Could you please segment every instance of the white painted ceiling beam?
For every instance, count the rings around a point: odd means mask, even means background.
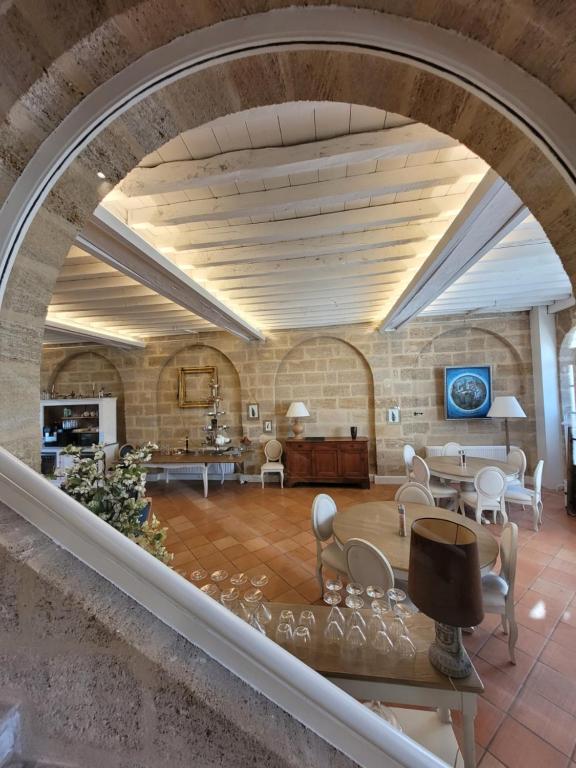
[[[317,255],[329,255],[335,252],[342,253],[353,252],[391,246],[401,243],[406,244],[429,241],[443,234],[447,225],[446,221],[431,221],[425,224],[412,223],[407,225],[391,226],[379,229],[329,236],[314,237],[258,246],[219,247],[207,250],[200,249],[174,248],[166,252],[169,258],[177,264],[191,263],[198,267],[211,266],[221,266],[231,263],[249,263],[261,260],[278,260]]]
[[[511,188],[491,169],[482,180],[433,250],[427,260],[384,318],[379,327],[381,331],[396,329],[408,321],[433,301],[457,279],[510,232],[529,212]]]
[[[123,348],[143,348],[147,345],[142,341],[116,332],[95,327],[90,324],[75,323],[71,321],[54,317],[48,314],[45,321],[45,329],[67,334],[71,341],[92,341],[111,346],[115,346]]]
[[[85,250],[137,281],[208,321],[245,339],[264,339],[263,334],[196,283],[132,231],[118,219],[99,206],[94,216],[77,240],[78,244]]]
[[[312,270],[296,276],[291,274],[269,275],[265,277],[250,279],[249,288],[260,287],[269,288],[283,286],[289,290],[296,288],[300,285],[310,286],[315,283],[319,286],[336,286],[343,280],[363,280],[369,282],[376,278],[381,283],[393,285],[403,282],[403,277],[406,273],[407,269],[391,272],[375,267],[368,266],[365,268],[355,267],[348,269],[339,269],[337,278],[331,279],[325,269],[317,270]],[[235,279],[213,281],[214,288],[221,292],[242,291],[245,283],[240,277]],[[414,272],[418,267],[413,267]]]
[[[442,197],[406,202],[394,203],[345,211],[270,222],[213,228],[202,230],[186,230],[162,236],[161,246],[210,247],[220,247],[230,245],[254,245],[345,233],[398,224],[405,224],[413,221],[442,220],[451,221],[467,199],[464,194],[453,194]]]
[[[422,124],[412,124],[380,131],[346,135],[341,137],[284,147],[248,149],[224,153],[206,159],[170,162],[152,168],[140,167],[133,170],[121,184],[122,192],[129,197],[145,196],[247,181],[265,179],[355,163],[362,163],[380,159],[457,146],[457,141]]]
[[[143,225],[150,228],[199,221],[222,220],[274,214],[276,218],[306,205],[322,206],[343,205],[355,200],[440,186],[450,186],[457,182],[478,182],[486,172],[488,166],[481,159],[465,159],[372,173],[333,180],[228,196],[213,199],[190,201],[140,208],[128,211],[128,225],[137,228]]]
[[[132,280],[130,284],[118,287],[111,287],[104,290],[95,289],[91,295],[87,296],[82,295],[76,299],[70,296],[68,292],[61,292],[61,286],[57,281],[54,293],[51,300],[51,306],[77,300],[83,301],[84,299],[88,300],[113,299],[122,299],[126,301],[138,301],[143,297],[148,297],[155,294],[149,289],[136,283]]]
[[[361,258],[356,254],[349,254],[342,256],[336,254],[331,257],[314,257],[276,262],[245,265],[238,265],[208,269],[196,270],[192,272],[198,278],[207,279],[214,282],[221,281],[226,282],[235,278],[244,279],[249,278],[252,285],[252,278],[260,277],[285,275],[291,281],[296,273],[306,270],[306,274],[313,274],[319,270],[323,270],[326,276],[326,270],[347,268],[343,270],[344,278],[351,269],[353,274],[362,274],[364,269],[377,269],[380,273],[397,272],[416,268],[427,255],[420,250],[420,254],[412,252],[406,259],[394,254],[395,249],[382,249],[376,252],[372,251],[360,252]]]

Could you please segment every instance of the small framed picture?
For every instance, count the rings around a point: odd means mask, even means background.
[[[265,433],[269,433],[273,432],[272,421],[264,421],[263,424],[263,430]]]
[[[259,405],[256,403],[251,403],[247,405],[247,415],[248,419],[255,420],[259,418]]]
[[[387,422],[392,424],[400,422],[400,409],[398,406],[394,406],[387,409]]]

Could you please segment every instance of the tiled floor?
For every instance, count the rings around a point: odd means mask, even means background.
[[[516,667],[509,663],[506,640],[494,615],[487,615],[481,626],[464,640],[487,690],[480,701],[476,727],[478,761],[482,768],[576,768],[576,520],[566,516],[560,494],[546,494],[543,530],[536,534],[531,529],[529,515],[516,507],[511,518],[520,525],[520,542],[516,586],[516,614],[519,626]],[[175,553],[174,567],[186,574],[199,565],[209,570],[220,568],[267,573],[270,580],[264,591],[270,600],[309,603],[321,598],[315,576],[315,544],[310,525],[310,502],[321,489],[301,487],[281,490],[275,485],[262,490],[258,484],[211,483],[209,499],[202,498],[199,483],[172,482],[166,487],[162,482],[148,485],[155,514],[169,527],[169,548]],[[328,490],[340,508],[363,501],[391,498],[396,488],[376,485],[369,490],[334,488]],[[493,526],[490,530],[498,535],[500,526]]]

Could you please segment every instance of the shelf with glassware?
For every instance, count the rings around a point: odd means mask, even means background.
[[[40,423],[42,434],[42,457],[47,461],[51,458],[52,470],[58,469],[62,464],[61,454],[66,446],[71,445],[82,446],[88,451],[93,444],[103,444],[107,462],[114,461],[117,448],[117,398],[113,397],[43,399],[40,403]]]

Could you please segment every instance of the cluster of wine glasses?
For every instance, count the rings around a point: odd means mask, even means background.
[[[199,568],[190,573],[190,580],[197,585],[209,578],[208,582],[201,587],[201,591],[213,598],[220,601],[223,606],[246,621],[262,634],[266,634],[266,626],[273,620],[270,611],[264,601],[264,595],[262,589],[269,581],[268,576],[263,573],[255,574],[251,576],[242,572],[235,573],[230,576],[226,570],[220,569],[209,574],[206,570]]]
[[[364,588],[362,584],[351,582],[347,584],[345,591],[340,578],[326,580],[324,602],[331,606],[324,630],[324,638],[327,643],[338,645],[348,651],[370,647],[378,653],[384,655],[392,653],[403,659],[415,658],[416,650],[405,621],[410,612],[402,605],[406,598],[406,594],[403,590],[396,588],[385,589],[377,585],[370,585]],[[360,612],[365,605],[364,594],[370,601],[371,614],[367,618]],[[349,610],[346,616],[339,606],[343,599],[342,592],[345,592],[344,603]]]

